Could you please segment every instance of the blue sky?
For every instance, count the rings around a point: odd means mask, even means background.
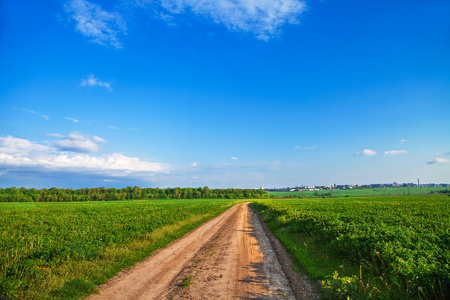
[[[6,1],[0,2],[0,186],[51,187],[121,187],[131,185],[146,187],[276,187],[300,185],[355,184],[398,182],[450,182],[450,1],[418,1],[277,0],[267,1],[232,0],[139,0],[83,1]]]

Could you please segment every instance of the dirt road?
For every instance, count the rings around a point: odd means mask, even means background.
[[[309,283],[290,270],[290,262],[283,252],[281,245],[275,245],[275,252],[273,246],[273,235],[270,241],[258,217],[249,207],[248,203],[236,205],[217,217],[204,224],[195,230],[156,253],[127,272],[114,278],[107,284],[101,287],[99,294],[92,295],[89,299],[211,299],[215,298],[222,299],[317,299],[318,297]]]

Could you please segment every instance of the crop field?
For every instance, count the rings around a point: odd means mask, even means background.
[[[79,298],[94,291],[96,285],[104,283],[120,271],[147,257],[155,250],[180,237],[202,223],[231,207],[237,201],[223,200],[156,200],[150,201],[59,203],[0,203],[0,299],[16,299]]]
[[[429,196],[405,196],[348,198],[276,200],[257,200],[251,205],[262,214],[271,229],[285,246],[294,256],[297,262],[312,278],[322,280],[323,296],[333,299],[367,299],[371,298],[388,299],[450,299],[450,196]]]
[[[322,196],[322,195],[338,197],[353,196],[366,196],[389,195],[409,195],[430,194],[445,190],[449,190],[449,188],[441,187],[390,187],[386,188],[377,188],[355,189],[339,190],[303,191],[292,191],[268,192],[268,194],[277,197],[294,197],[298,198],[305,197]]]
[[[253,200],[253,208],[260,212],[272,230],[295,259],[297,265],[307,272],[313,279],[321,281],[323,297],[330,299],[427,299],[449,299],[450,292],[450,197],[444,195],[392,196]],[[0,299],[74,299],[81,298],[95,291],[96,285],[104,283],[119,272],[148,257],[153,251],[166,245],[232,206],[238,200],[154,200],[148,201],[77,202],[73,203],[0,203]]]

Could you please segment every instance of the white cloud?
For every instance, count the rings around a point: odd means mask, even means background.
[[[235,157],[230,157],[231,160],[237,160],[239,158]]]
[[[401,138],[400,143],[404,143],[408,140],[405,139],[402,139]]]
[[[190,164],[192,167],[197,167],[198,166],[198,162],[194,162]]]
[[[69,117],[65,117],[65,119],[72,121],[76,123],[80,122],[78,121],[80,120]]]
[[[364,149],[362,152],[358,153],[354,153],[354,155],[368,156],[372,156],[378,154],[374,151],[369,149]]]
[[[92,138],[92,142],[93,141],[97,143],[106,143],[106,139],[105,141],[104,139],[97,136],[93,136]]]
[[[119,130],[119,128],[111,125],[110,127],[109,125],[109,128],[117,130]]]
[[[392,150],[390,151],[385,151],[384,154],[386,156],[392,156],[402,154],[407,154],[410,152],[406,150]]]
[[[78,132],[73,132],[68,135],[64,136],[60,134],[56,134],[52,133],[46,135],[52,137],[63,138],[59,140],[52,143],[54,147],[61,151],[84,152],[97,152],[101,149],[101,144],[105,144],[106,142],[104,139],[97,136],[84,135]]]
[[[92,173],[98,173],[116,176],[124,176],[129,175],[134,172],[168,172],[170,166],[163,164],[143,161],[138,158],[130,157],[120,154],[111,154],[98,156],[94,156],[87,154],[77,154],[61,153],[55,152],[53,148],[32,142],[25,139],[15,138],[11,136],[0,137],[0,168],[6,168],[17,167],[23,170],[27,168],[38,168],[40,172],[51,171],[61,171],[79,173],[79,172]],[[78,133],[72,133],[63,141],[70,141],[87,139],[86,137]],[[94,137],[98,141],[104,141],[102,138]],[[57,134],[51,134],[48,136],[60,136]]]
[[[9,135],[5,137],[0,137],[0,153],[7,154],[18,154],[16,153],[28,154],[34,152],[40,152],[50,150],[51,147],[38,144],[25,139],[15,138]]]
[[[435,158],[433,159],[428,161],[427,164],[449,164],[450,162],[450,160],[449,159],[441,158]]]
[[[262,0],[258,1],[250,0],[224,0],[220,1],[206,0],[144,0],[140,2],[154,7],[156,5],[165,11],[157,13],[160,18],[168,20],[171,26],[174,22],[173,16],[188,12],[211,20],[216,23],[225,25],[229,30],[253,33],[259,39],[266,41],[280,32],[282,27],[287,24],[295,24],[299,23],[299,17],[307,9],[304,1],[298,0]]]
[[[100,81],[98,78],[96,78],[94,74],[90,74],[86,79],[82,79],[81,81],[81,85],[84,86],[100,86],[105,88],[109,90],[110,91],[112,91],[111,84],[112,83]]]
[[[76,167],[93,169],[104,170],[112,170],[135,171],[142,171],[153,172],[162,171],[162,167],[161,164],[141,161],[137,158],[130,157],[120,154],[115,153],[115,154],[100,156],[81,155],[81,154],[71,156],[65,155],[60,155],[49,160],[48,162],[50,166],[63,168],[66,167]]]
[[[89,2],[85,0],[70,0],[65,5],[65,9],[72,20],[76,22],[75,30],[82,34],[96,43],[103,45],[108,45],[118,49],[122,48],[122,44],[119,42],[118,35],[122,34],[126,34],[126,24],[120,14],[115,12],[110,13],[102,10],[100,6]]]

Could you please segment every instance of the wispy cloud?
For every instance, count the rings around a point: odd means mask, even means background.
[[[406,139],[402,139],[401,138],[400,143],[404,143],[408,141]]]
[[[98,86],[103,87],[110,91],[112,91],[111,83],[109,82],[104,82],[95,77],[95,75],[94,74],[90,74],[86,79],[82,79],[81,82],[81,86]]]
[[[296,145],[297,146],[294,146],[295,149],[302,150],[313,150],[317,148],[317,145],[316,145],[309,147],[304,147]]]
[[[258,186],[262,184],[267,177],[271,177],[273,173],[282,172],[297,172],[301,167],[301,163],[285,163],[278,161],[270,161],[258,162],[240,163],[238,161],[234,162],[216,164],[202,165],[195,168],[187,168],[180,171],[179,166],[171,174],[171,178],[164,181],[171,184],[169,186],[184,184],[188,186],[193,184],[202,186],[204,185],[220,187],[241,187]],[[195,181],[191,180],[195,177]]]
[[[450,151],[448,152],[437,153],[436,155],[450,155]]]
[[[358,153],[354,153],[353,155],[364,156],[372,156],[377,154],[374,150],[366,149],[362,150],[364,151]]]
[[[392,150],[390,151],[386,151],[384,152],[384,156],[391,156],[403,154],[407,154],[410,152],[406,150]]]
[[[429,164],[449,164],[450,162],[450,160],[445,158],[435,158],[430,160],[426,163]]]
[[[38,113],[34,111],[29,109],[21,108],[11,107],[12,109],[25,111],[26,112],[34,114],[38,114]]]
[[[38,113],[32,110],[24,108],[11,107],[11,109],[27,112],[33,114],[38,115],[42,118],[46,119],[46,120],[50,119],[49,116],[41,114]]]
[[[111,46],[117,49],[122,48],[122,45],[118,38],[119,35],[126,34],[126,24],[121,15],[121,14],[114,12],[106,12],[98,5],[85,0],[70,0],[65,5],[65,9],[71,19],[76,22],[75,29],[79,32],[94,42],[103,45]]]
[[[161,19],[165,19],[171,25],[175,23],[175,16],[189,12],[201,17],[209,19],[218,24],[222,24],[232,31],[238,31],[252,33],[259,39],[266,41],[279,34],[283,26],[287,24],[295,24],[299,23],[299,17],[307,8],[305,2],[300,0],[282,0],[260,1],[237,0],[233,1],[229,0],[222,1],[206,0],[144,0],[140,2],[145,6],[151,6],[156,13]]]
[[[229,158],[232,160],[238,160],[238,158],[233,156]]]
[[[97,136],[91,136],[82,134],[78,132],[73,132],[66,136],[59,134],[50,133],[46,136],[60,138],[62,139],[52,143],[52,145],[61,151],[84,152],[98,152],[103,144],[107,143],[104,139]]]
[[[47,133],[46,136],[50,137],[63,138],[64,136],[62,134],[56,133]]]
[[[69,117],[65,117],[65,119],[72,121],[76,123],[80,122],[78,121],[80,120]]]
[[[117,130],[121,129],[117,127],[111,125],[111,126],[108,127],[115,130]]]

